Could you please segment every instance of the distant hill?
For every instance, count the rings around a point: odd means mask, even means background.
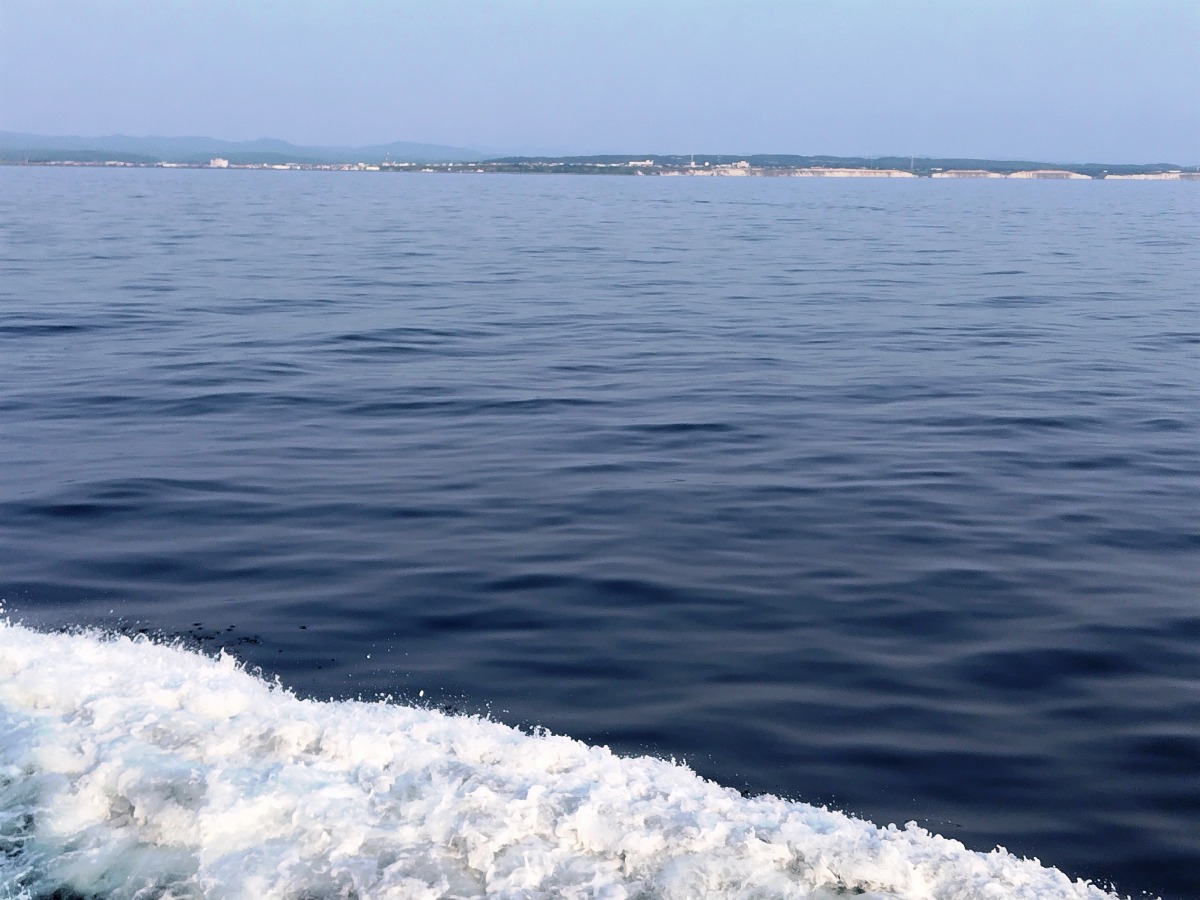
[[[203,163],[214,157],[222,157],[236,163],[336,163],[379,162],[385,159],[406,162],[451,162],[480,160],[484,154],[466,148],[398,141],[393,143],[356,147],[303,146],[268,138],[236,142],[198,136],[179,137],[110,135],[94,137],[72,136],[51,136],[0,131],[0,160],[57,161],[92,161],[114,159],[132,162],[158,162]]]

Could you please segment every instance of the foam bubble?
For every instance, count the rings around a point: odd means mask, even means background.
[[[650,758],[623,758],[565,737],[527,733],[483,719],[382,703],[305,701],[244,671],[228,655],[214,658],[151,641],[89,634],[47,634],[0,622],[0,896],[37,897],[56,893],[123,898],[565,898],[828,897],[849,892],[867,898],[987,899],[1109,898],[1097,887],[1000,850],[980,854],[914,825],[881,827],[831,811],[767,796],[751,798],[702,779],[682,765]]]

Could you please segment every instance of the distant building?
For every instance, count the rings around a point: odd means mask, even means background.
[[[947,170],[945,171],[936,171],[932,173],[931,178],[1003,178],[1004,174],[987,170]]]
[[[747,176],[758,173],[751,170],[751,167],[745,159],[731,163],[723,164],[719,164],[715,166],[710,170],[709,174],[720,176]]]
[[[219,158],[211,158],[208,164],[208,167],[213,168],[228,168],[230,164],[229,159]]]
[[[1057,170],[1046,169],[1042,170],[1034,170],[1014,172],[1008,175],[1007,178],[1018,179],[1032,179],[1055,180],[1082,179],[1090,179],[1090,176],[1083,174],[1066,170]]]
[[[900,178],[913,178],[918,177],[912,172],[907,170],[889,169],[855,168],[833,168],[816,166],[818,167],[799,168],[792,170],[790,174],[796,177],[825,177],[829,178],[850,177]]]

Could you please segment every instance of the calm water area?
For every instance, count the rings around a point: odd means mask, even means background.
[[[307,697],[392,697],[566,734],[623,753],[675,758],[725,785],[833,806],[880,823],[912,821],[983,851],[997,845],[1136,896],[1200,897],[1200,184],[639,178],[20,168],[0,168],[0,595],[9,616],[40,628],[138,629],[229,652]]]

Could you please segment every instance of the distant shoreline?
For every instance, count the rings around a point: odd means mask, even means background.
[[[475,162],[287,163],[235,163],[223,158],[214,158],[206,162],[178,162],[111,159],[0,159],[0,165],[16,167],[208,169],[468,174],[574,174],[620,176],[701,177],[898,178],[1058,180],[1148,180],[1200,182],[1200,170],[1149,166],[1096,166],[1013,168],[1008,164],[997,164],[995,168],[958,168],[924,165],[905,168],[864,165],[754,165],[744,159],[726,163],[641,160],[596,161],[573,158],[547,159],[510,159]]]
[[[1080,162],[1063,160],[904,155],[853,156],[824,154],[762,153],[736,155],[704,153],[668,154],[643,151],[637,154],[506,155],[495,151],[404,141],[358,146],[299,145],[272,138],[232,141],[200,136],[67,136],[0,131],[0,165],[266,169],[313,171],[340,171],[532,173],[619,175],[806,177],[1069,178],[1128,176],[1157,180],[1192,180],[1192,174],[1200,176],[1200,165],[1185,165],[1165,159],[1142,163]]]

